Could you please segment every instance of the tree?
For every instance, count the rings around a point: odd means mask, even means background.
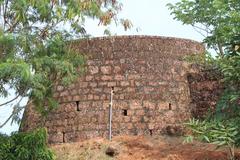
[[[208,47],[213,47],[218,53],[222,58],[225,54],[234,53],[238,50],[239,52],[240,40],[240,5],[239,0],[227,0],[229,1],[223,0],[182,0],[175,4],[168,4],[168,6],[174,16],[174,18],[178,20],[183,22],[183,24],[187,24],[191,25],[200,33],[205,37],[204,41]],[[226,52],[223,51],[226,49]]]
[[[190,24],[198,31],[205,36],[204,42],[206,43],[208,47],[214,48],[217,52],[218,56],[214,58],[207,58],[211,60],[211,66],[222,74],[225,90],[219,100],[214,115],[202,122],[193,120],[186,124],[191,130],[196,138],[209,142],[213,142],[221,146],[226,144],[230,150],[231,159],[234,159],[234,146],[240,146],[240,129],[239,125],[240,119],[240,91],[240,38],[240,5],[239,0],[182,0],[175,4],[168,4],[169,8],[176,19],[183,22],[183,24]],[[207,60],[205,56],[204,63]]]
[[[211,64],[223,75],[223,79],[225,83],[225,91],[223,95],[219,100],[216,112],[221,115],[217,117],[221,117],[236,118],[240,113],[239,107],[240,103],[240,91],[239,93],[240,85],[240,43],[240,4],[238,0],[232,0],[228,1],[222,0],[183,0],[175,4],[168,4],[169,8],[172,12],[176,19],[181,21],[185,24],[190,24],[197,29],[202,33],[207,33],[204,41],[209,47],[218,48],[218,52],[219,56],[216,58],[211,58]],[[222,110],[230,110],[233,112],[222,112]]]
[[[215,48],[219,56],[215,59],[211,59],[214,66],[223,76],[226,88],[225,92],[219,102],[219,107],[217,111],[222,109],[222,107],[227,108],[239,108],[240,96],[239,90],[240,88],[240,74],[239,76],[240,61],[240,4],[238,0],[231,0],[227,1],[223,0],[182,0],[175,4],[168,4],[168,6],[174,16],[174,18],[178,20],[183,22],[183,24],[189,24],[191,25],[202,34],[204,34],[205,38],[204,41],[207,45],[209,47]],[[232,111],[238,114],[240,112]]]
[[[52,150],[48,147],[47,143],[47,133],[46,129],[42,128],[26,133],[14,133],[10,136],[0,134],[0,144],[1,142],[0,149],[0,159],[9,160],[52,160],[56,159],[54,154]]]
[[[66,46],[66,42],[78,38],[82,38],[86,33],[84,26],[85,19],[90,18],[99,19],[99,25],[109,25],[114,20],[117,24],[122,23],[125,29],[129,28],[131,24],[128,20],[121,19],[117,16],[121,8],[121,4],[116,0],[1,0],[0,3],[0,75],[0,96],[7,98],[9,95],[9,89],[14,89],[16,97],[4,103],[0,103],[0,107],[5,107],[12,102],[19,100],[14,105],[14,109],[10,117],[4,122],[0,124],[0,128],[10,120],[20,120],[18,114],[25,106],[20,105],[21,98],[25,97],[29,97],[36,108],[43,114],[47,114],[49,110],[53,109],[58,105],[56,101],[53,97],[53,89],[56,84],[68,85],[80,74],[83,69],[84,61],[84,56],[73,52],[70,48]],[[69,26],[64,28],[63,26]]]

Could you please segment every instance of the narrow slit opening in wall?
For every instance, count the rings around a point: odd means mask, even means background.
[[[123,109],[123,111],[122,112],[124,116],[127,116],[128,114],[127,109]]]
[[[151,129],[149,129],[149,133],[151,137],[153,134],[153,130]]]
[[[172,110],[172,105],[173,104],[169,103],[169,110]]]
[[[63,136],[63,143],[65,143],[65,132],[62,132]]]
[[[80,111],[79,105],[79,101],[76,101],[77,111]]]

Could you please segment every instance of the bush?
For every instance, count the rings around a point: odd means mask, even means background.
[[[47,133],[45,129],[37,129],[37,130],[27,133],[15,133],[10,136],[2,135],[0,135],[0,159],[3,160],[55,160],[54,155],[52,151],[48,148],[46,141],[47,137]]]
[[[206,142],[215,144],[219,147],[223,146],[228,148],[229,150],[229,158],[232,160],[234,159],[234,149],[238,144],[240,135],[239,128],[234,122],[236,121],[221,121],[212,119],[211,121],[207,121],[207,120],[202,121],[194,119],[193,119],[186,123],[184,124],[191,130],[192,134],[187,136],[186,140],[184,141],[189,142],[193,141],[193,138]]]

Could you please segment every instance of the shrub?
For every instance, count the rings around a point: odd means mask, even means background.
[[[239,133],[239,128],[234,122],[236,121],[224,121],[214,120],[208,121],[206,120],[202,121],[194,119],[193,119],[186,123],[185,123],[187,127],[191,129],[192,134],[187,136],[187,137],[184,142],[191,142],[195,138],[201,141],[205,141],[206,142],[215,144],[219,147],[226,146],[229,150],[229,157],[231,160],[234,159],[234,148],[236,147],[239,140],[240,132]]]
[[[48,147],[46,141],[47,137],[47,133],[45,129],[38,129],[36,130],[31,132],[25,133],[15,133],[10,136],[2,135],[0,135],[0,159],[5,160],[54,160],[55,158],[53,153]]]

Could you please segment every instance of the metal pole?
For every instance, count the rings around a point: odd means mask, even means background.
[[[109,109],[109,139],[111,142],[112,138],[112,111],[113,101],[114,87],[112,87],[111,92],[110,100]]]

